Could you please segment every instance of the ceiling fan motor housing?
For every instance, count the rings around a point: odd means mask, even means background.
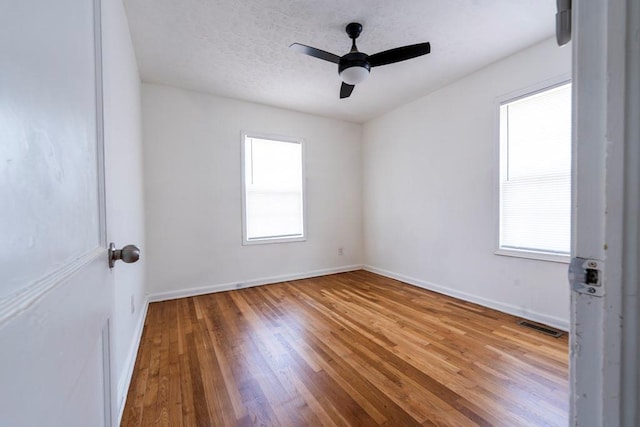
[[[343,81],[348,84],[353,85],[360,83],[368,76],[371,66],[367,59],[368,55],[361,52],[351,52],[340,58],[339,67],[339,74]]]

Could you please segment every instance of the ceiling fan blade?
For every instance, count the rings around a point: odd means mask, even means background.
[[[340,98],[343,99],[349,97],[353,91],[355,85],[350,85],[346,83],[342,82],[340,90]]]
[[[410,59],[430,53],[430,43],[426,42],[392,49],[371,55],[368,58],[371,67],[385,65]]]
[[[314,57],[321,59],[338,64],[340,60],[340,57],[334,54],[312,47],[297,43],[294,43],[288,46],[298,52]]]

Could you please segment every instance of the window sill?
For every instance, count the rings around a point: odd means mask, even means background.
[[[494,252],[496,255],[523,258],[542,261],[553,262],[560,263],[569,264],[570,260],[570,255],[562,255],[550,253],[530,251],[511,249],[507,249],[501,248]]]
[[[251,240],[243,240],[243,245],[245,246],[266,244],[285,243],[306,241],[306,236],[300,236],[298,237],[285,237],[263,238]]]

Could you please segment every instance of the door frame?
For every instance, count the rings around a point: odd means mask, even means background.
[[[612,425],[637,426],[638,346],[638,250],[640,243],[638,224],[640,201],[640,155],[638,118],[640,114],[640,37],[640,8],[636,0],[582,0],[573,2],[573,80],[574,84],[573,151],[574,165],[572,256],[603,261],[602,278],[604,296],[600,297],[571,292],[571,309],[570,382],[571,388],[570,425]]]

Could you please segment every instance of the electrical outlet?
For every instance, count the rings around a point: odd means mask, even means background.
[[[343,256],[344,254],[344,247],[340,246],[342,247],[338,247],[338,254],[339,256]]]
[[[130,306],[131,314],[134,314],[135,310],[135,306],[134,297],[135,296],[131,295],[130,300]]]

